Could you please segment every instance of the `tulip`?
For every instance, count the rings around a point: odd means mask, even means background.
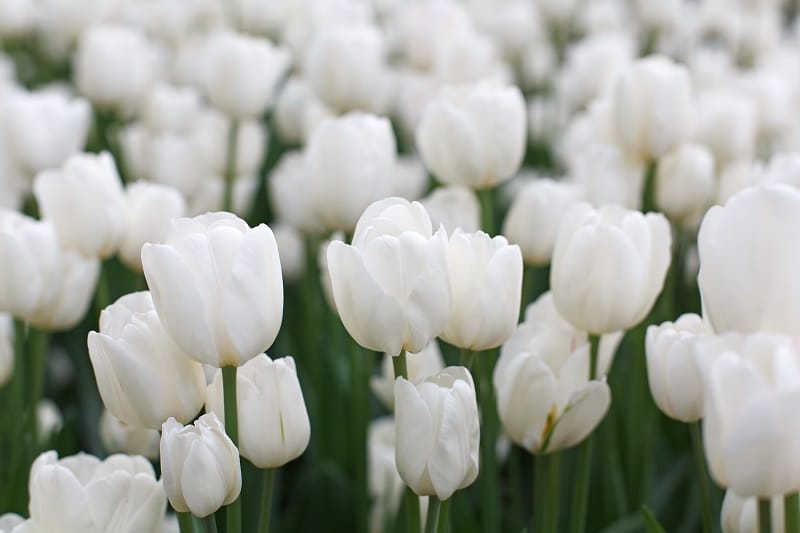
[[[239,428],[238,442],[241,455],[260,468],[277,468],[299,457],[307,448],[310,437],[310,424],[293,357],[284,357],[273,361],[265,353],[243,364],[237,373],[237,408]],[[215,413],[224,422],[222,373],[218,370],[207,390],[207,410]]]
[[[279,223],[273,227],[273,231],[281,260],[281,269],[284,282],[296,281],[302,277],[306,267],[306,252],[305,245],[302,234],[296,229],[289,224]]]
[[[406,353],[407,374],[406,378],[415,383],[427,377],[441,372],[445,367],[443,358],[437,341],[433,339],[420,353]],[[393,357],[389,354],[385,354],[381,367],[381,375],[370,377],[370,386],[376,397],[390,410],[394,410],[394,382],[396,377],[394,373]]]
[[[685,220],[702,214],[711,202],[716,188],[713,157],[709,150],[700,145],[685,143],[664,155],[660,161],[657,170],[655,199],[657,207],[673,220]]]
[[[273,114],[276,132],[285,143],[294,146],[304,144],[317,124],[319,120],[334,115],[318,98],[304,77],[292,76],[286,82],[277,98]]]
[[[698,96],[696,107],[698,125],[693,137],[696,141],[705,146],[713,153],[716,163],[720,166],[739,160],[750,160],[756,147],[756,114],[755,103],[752,99],[736,90],[722,88],[705,91]]]
[[[800,268],[800,256],[797,245],[797,236],[800,231],[800,191],[785,185],[770,185],[741,191],[728,200],[724,207],[715,206],[707,212],[698,234],[698,247],[700,262],[698,281],[705,313],[715,332],[737,331],[747,333],[761,331],[791,335],[800,335],[800,279],[796,274]]]
[[[675,323],[666,322],[657,326],[652,325],[647,328],[645,346],[648,379],[651,393],[656,404],[663,413],[671,418],[685,422],[694,422],[700,420],[703,414],[703,396],[702,381],[695,360],[694,346],[699,340],[712,333],[710,326],[695,314],[683,314]]]
[[[161,465],[165,491],[173,508],[179,512],[190,512],[199,517],[208,516],[223,506],[231,503],[238,498],[241,489],[242,481],[238,449],[226,434],[224,427],[218,417],[212,412],[202,416],[192,425],[184,426],[173,419],[167,420],[163,425],[160,445]]]
[[[578,185],[546,179],[537,179],[524,187],[514,198],[505,218],[502,232],[510,242],[519,245],[526,264],[540,265],[550,263],[556,238],[564,213],[584,198],[584,190]]]
[[[370,495],[373,500],[373,530],[381,530],[385,514],[393,514],[398,508],[403,490],[403,482],[398,473],[395,461],[395,423],[392,417],[388,416],[372,420],[369,425],[367,438],[368,446],[368,471],[369,475],[368,484]]]
[[[239,366],[261,353],[273,343],[281,324],[283,307],[283,290],[277,246],[271,229],[263,224],[251,229],[243,220],[229,213],[220,212],[175,220],[163,244],[145,244],[142,249],[142,261],[145,275],[160,320],[177,345],[191,358],[216,367]]]
[[[720,520],[723,533],[759,533],[759,526],[757,512],[757,498],[743,498],[731,490],[727,490],[723,498]],[[782,496],[772,499],[770,507],[772,522],[772,533],[784,533],[784,504]]]
[[[796,491],[800,484],[800,463],[796,459],[796,450],[800,448],[800,429],[788,423],[800,409],[800,349],[795,338],[761,333],[746,335],[730,333],[700,343],[696,346],[697,358],[704,384],[704,412],[703,441],[710,472],[713,478],[720,486],[734,490],[738,494],[745,497],[769,498]]]
[[[231,123],[234,120],[215,110],[205,110],[197,117],[189,140],[194,151],[194,156],[199,158],[202,168],[220,176],[227,172],[228,156],[228,142]],[[266,131],[261,123],[253,119],[239,120],[235,156],[235,176],[254,174],[258,172],[269,140]]]
[[[510,336],[517,324],[521,299],[523,263],[520,248],[515,245],[509,245],[504,236],[491,237],[484,232],[466,233],[457,228],[448,241],[448,257],[452,313],[441,335],[442,340],[461,348],[475,351],[486,350],[499,346]]]
[[[510,439],[532,453],[547,453],[574,446],[584,440],[602,421],[610,405],[610,390],[604,379],[589,379],[590,363],[590,347],[587,334],[574,328],[557,313],[551,293],[546,293],[527,307],[525,318],[501,349],[500,356],[494,370],[493,381],[496,393],[498,414]],[[608,370],[621,335],[614,334],[601,337],[598,353],[598,376],[604,376]]]
[[[174,188],[154,183],[137,182],[128,186],[126,190],[126,204],[128,216],[128,220],[119,249],[119,257],[130,269],[142,271],[141,254],[141,248],[146,242],[157,243],[163,241],[173,219],[184,216],[186,212],[186,203],[182,195]]]
[[[474,382],[466,367],[447,367],[439,374],[425,378],[421,383],[415,384],[401,377],[395,381],[396,453],[396,465],[403,481],[418,495],[436,496],[441,500],[446,500],[457,490],[471,485],[478,476],[479,420]]]
[[[105,450],[109,453],[121,453],[142,455],[153,461],[159,458],[159,448],[160,434],[158,430],[130,426],[115,417],[106,409],[101,415],[98,429],[100,440]]]
[[[148,131],[155,133],[190,133],[195,120],[201,111],[202,107],[201,93],[193,87],[184,87],[171,85],[161,82],[157,82],[150,88],[143,102],[141,114],[142,123]]]
[[[475,189],[491,188],[514,175],[521,165],[525,149],[526,120],[525,101],[517,87],[500,87],[484,83],[474,85],[443,89],[436,100],[430,103],[425,110],[416,132],[416,145],[428,169],[441,181],[450,184],[459,184]]]
[[[398,157],[396,161],[395,170],[392,175],[392,195],[401,197],[411,200],[417,200],[423,196],[428,189],[429,181],[427,171],[419,158],[414,155],[404,155]]]
[[[629,329],[644,319],[654,303],[663,286],[671,255],[671,239],[669,223],[663,215],[655,213],[644,214],[615,206],[605,206],[596,210],[587,204],[582,203],[575,206],[566,213],[560,227],[554,250],[550,280],[555,303],[561,315],[579,329],[595,334],[599,334]]]
[[[151,84],[156,80],[160,60],[159,52],[144,33],[132,27],[113,24],[97,24],[88,29],[81,37],[76,54],[73,67],[75,83],[80,93],[100,107],[113,109],[124,114],[130,113],[137,107]]]
[[[20,529],[24,532],[24,528],[15,529],[16,527],[25,522],[25,519],[18,515],[14,513],[7,513],[0,516],[0,533],[11,533],[15,531],[20,531]]]
[[[312,134],[305,151],[306,178],[311,207],[316,217],[330,228],[348,231],[352,230],[361,214],[371,203],[389,196],[392,189],[392,177],[396,163],[396,149],[394,136],[388,119],[360,113],[355,113],[336,118],[326,119]]]
[[[11,378],[14,368],[15,346],[15,337],[13,317],[10,314],[0,313],[0,386],[4,385]]]
[[[205,89],[212,104],[233,118],[239,119],[260,117],[271,105],[277,85],[290,65],[290,55],[287,50],[273,46],[268,40],[230,32],[221,32],[209,39],[205,84]]]
[[[171,133],[153,133],[147,130],[139,123],[134,123],[120,130],[120,143],[128,175],[137,180],[146,180],[175,188],[188,197],[193,194],[199,185],[210,173],[204,158],[198,157],[198,152],[202,149],[195,146],[194,139],[183,135]]]
[[[103,461],[82,453],[59,460],[55,451],[49,451],[40,455],[33,463],[30,473],[30,520],[25,524],[27,533],[43,533],[57,531],[61,533],[103,533],[111,531],[123,533],[135,533],[145,531],[155,531],[163,519],[166,503],[165,493],[161,481],[156,480],[152,466],[143,456],[112,455]]]
[[[173,417],[184,423],[191,421],[204,404],[205,380],[202,366],[194,361],[173,342],[159,319],[150,293],[145,291],[125,295],[100,313],[100,332],[90,332],[88,336],[89,353],[101,398],[111,413],[125,423],[137,427],[157,429],[169,418]]]
[[[36,406],[36,431],[37,443],[41,446],[47,445],[51,440],[59,434],[63,427],[63,416],[58,406],[51,399],[42,398]]]
[[[312,199],[307,179],[304,154],[298,151],[287,151],[281,158],[272,171],[268,179],[271,205],[279,220],[289,224],[306,234],[318,234],[324,227],[311,206]]]
[[[612,91],[612,111],[615,129],[623,145],[631,152],[644,159],[658,158],[690,137],[694,110],[691,80],[688,70],[665,56],[651,56],[635,61],[621,73]]]
[[[434,227],[442,225],[448,232],[452,232],[459,228],[465,232],[473,232],[480,229],[480,205],[475,192],[468,188],[456,185],[451,185],[437,188],[424,198],[420,202],[429,213]]]
[[[397,355],[403,351],[417,353],[442,331],[450,315],[450,293],[446,252],[447,239],[443,228],[433,234],[429,216],[421,204],[397,198],[389,198],[371,204],[363,213],[356,226],[351,246],[339,241],[332,241],[327,249],[327,264],[332,291],[338,313],[349,334],[360,344],[369,349]]]
[[[124,190],[113,159],[109,153],[105,152],[99,155],[81,154],[71,157],[60,170],[44,171],[37,176],[34,185],[34,192],[43,218],[53,222],[61,244],[66,248],[75,250],[88,257],[107,258],[115,252],[123,237],[127,222]]]

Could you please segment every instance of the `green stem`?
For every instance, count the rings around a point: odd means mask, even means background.
[[[574,488],[572,506],[572,517],[569,529],[570,533],[583,533],[587,530],[585,529],[591,473],[591,466],[593,439],[591,435],[581,444],[578,450],[578,456],[576,466],[576,482]]]
[[[435,496],[430,496],[429,499],[426,520],[424,532],[427,533],[435,533],[437,528],[439,514],[441,501]]]
[[[800,493],[794,492],[784,496],[784,533],[800,533]]]
[[[408,378],[406,355],[406,353],[403,349],[398,356],[392,357],[393,367],[395,379],[399,377]]]
[[[492,188],[477,190],[481,208],[481,226],[484,232],[485,232],[491,236],[494,235],[495,227],[494,219],[493,190]]]
[[[222,368],[225,424],[226,432],[236,446],[238,446],[238,421],[237,398],[237,367],[233,366],[226,366]],[[236,500],[227,506],[227,533],[240,533],[242,523],[241,494]]]
[[[492,391],[492,366],[489,352],[476,353],[475,362],[478,385],[478,397],[481,415],[481,437],[480,441],[481,463],[481,472],[479,477],[482,505],[483,531],[500,531],[499,509],[500,505],[499,473],[495,448],[496,440],[496,428],[494,421],[496,417],[495,406]]]
[[[406,486],[405,491],[405,499],[406,521],[407,533],[421,533],[421,518],[419,498],[417,494],[410,488]]]
[[[544,531],[546,524],[545,515],[547,507],[547,487],[545,463],[546,459],[546,455],[536,455],[534,458],[534,472],[533,479],[534,483],[533,492],[533,525],[532,530],[536,532]]]
[[[270,526],[271,513],[273,494],[275,473],[274,469],[264,469],[262,500],[262,504],[259,528],[259,533],[268,533]]]
[[[238,120],[230,119],[228,135],[224,177],[224,187],[223,210],[229,212],[233,212],[233,187],[236,176],[236,162],[239,128]]]
[[[94,302],[97,314],[99,315],[110,303],[110,293],[108,279],[105,264],[101,261],[95,293],[95,298]]]
[[[647,165],[645,169],[643,190],[642,203],[642,212],[646,213],[656,211],[657,209],[655,198],[656,192],[657,166],[657,160],[652,160]]]
[[[703,509],[703,533],[713,533],[714,514],[712,508],[710,488],[709,480],[706,468],[700,429],[700,422],[689,423],[689,428],[692,448],[701,496],[701,500]]]
[[[178,512],[177,515],[179,526],[180,533],[194,533],[194,529],[193,524],[192,517],[191,513],[187,512]]]
[[[758,498],[758,511],[759,533],[772,533],[771,501],[769,498]]]
[[[601,337],[599,335],[589,334],[590,352],[590,360],[589,379],[592,380],[598,379],[598,371],[597,373],[599,346]]]
[[[215,516],[213,513],[203,519],[204,524],[206,533],[217,533],[217,526]]]
[[[447,533],[449,522],[450,498],[441,502],[436,532],[438,533]]]
[[[561,453],[557,452],[544,457],[546,457],[547,466],[548,486],[547,492],[548,496],[548,502],[545,517],[545,525],[544,532],[556,533],[559,531],[560,503],[561,458]]]
[[[461,349],[460,354],[459,360],[459,364],[471,370],[472,369],[472,365],[474,361],[475,352],[468,349]]]
[[[366,430],[368,422],[366,410],[367,404],[367,396],[365,388],[367,380],[363,374],[364,361],[366,354],[362,353],[360,347],[356,342],[351,340],[350,353],[350,370],[352,393],[352,429],[350,433],[352,439],[351,448],[351,454],[354,473],[356,496],[356,531],[365,533],[367,528],[367,520],[369,501],[367,482],[367,469]]]

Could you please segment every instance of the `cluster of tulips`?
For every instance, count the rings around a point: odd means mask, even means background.
[[[800,370],[800,89],[800,20],[797,0],[0,0],[0,512],[0,533],[229,533],[281,531],[427,532],[607,531],[800,532]]]

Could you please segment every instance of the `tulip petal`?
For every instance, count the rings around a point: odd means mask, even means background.
[[[584,387],[574,392],[567,407],[556,423],[549,440],[548,452],[574,446],[586,438],[600,423],[608,410],[611,400],[610,387],[603,381],[591,381]]]
[[[227,494],[228,482],[219,462],[214,453],[205,442],[196,439],[191,445],[184,463],[180,484],[188,507],[195,516],[204,517],[213,513],[222,506]]]
[[[403,378],[397,378],[395,382],[395,412],[396,434],[397,438],[395,459],[398,471],[404,482],[419,494],[422,488],[421,482],[426,472],[429,459],[435,444],[435,435],[434,420],[427,404],[422,398],[412,383]]]

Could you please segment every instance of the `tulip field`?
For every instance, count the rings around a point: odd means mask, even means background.
[[[800,165],[800,18],[795,0],[0,0],[0,533],[634,533],[800,533]]]

